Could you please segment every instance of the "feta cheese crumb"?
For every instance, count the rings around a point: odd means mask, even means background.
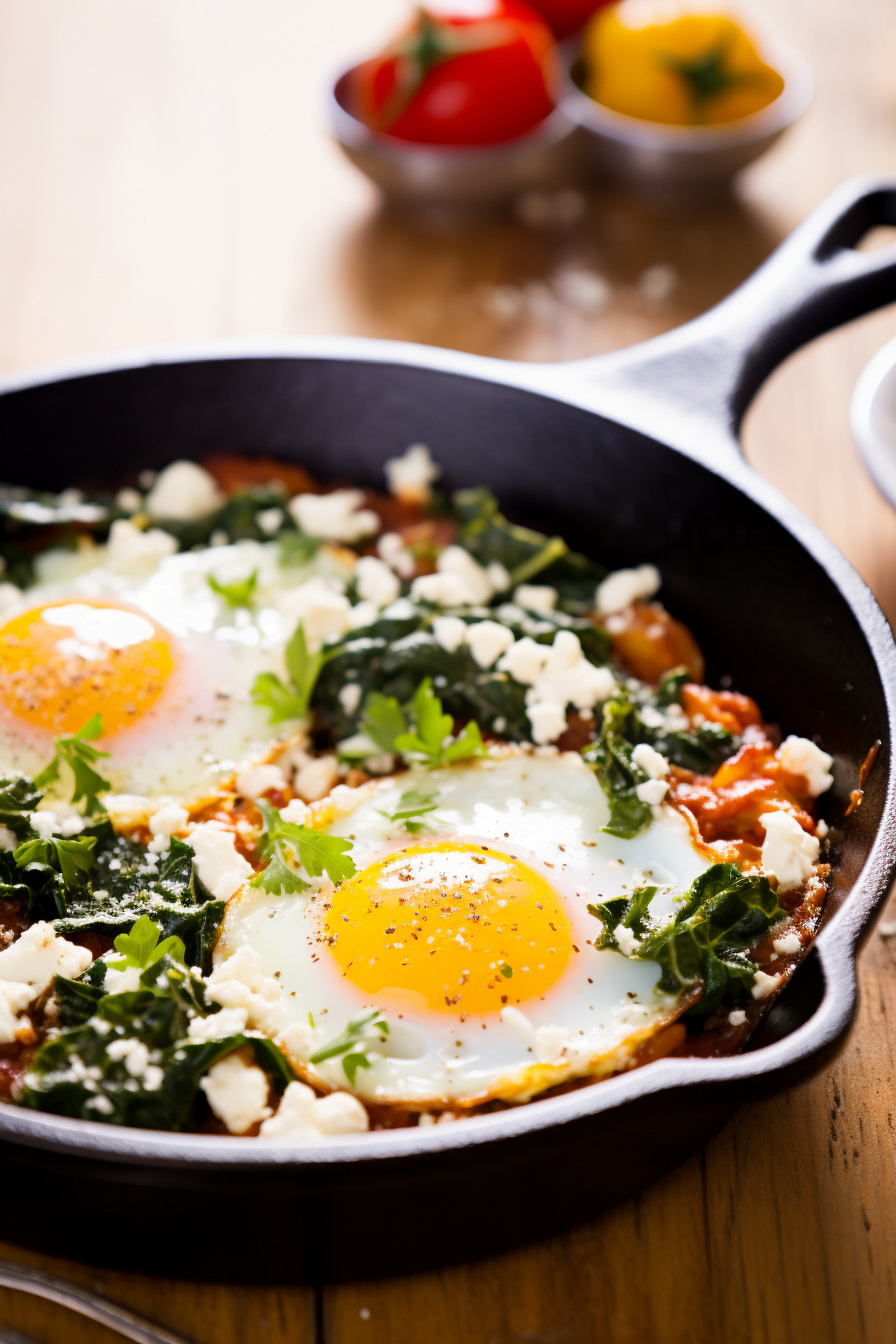
[[[608,667],[596,667],[585,658],[578,638],[571,630],[560,630],[550,647],[543,669],[537,676],[526,698],[529,704],[540,702],[558,703],[565,707],[570,703],[579,709],[591,709],[598,703],[611,697],[616,689],[615,678]]]
[[[223,1122],[231,1133],[241,1134],[260,1121],[266,1120],[272,1113],[267,1103],[269,1087],[265,1073],[257,1065],[247,1065],[238,1054],[232,1054],[213,1066],[199,1083],[215,1116]]]
[[[432,630],[436,643],[447,652],[453,653],[465,642],[467,631],[467,625],[461,618],[452,616],[435,616],[432,623]]]
[[[769,975],[761,970],[757,970],[754,977],[754,983],[751,990],[752,996],[755,1000],[766,998],[778,988],[783,978],[781,975]]]
[[[833,783],[833,775],[829,772],[833,762],[833,757],[819,748],[816,744],[806,738],[789,735],[775,753],[784,770],[789,774],[801,776],[805,779],[809,794],[816,798],[829,789]]]
[[[669,762],[664,756],[647,743],[640,743],[635,746],[632,755],[633,763],[645,772],[651,780],[659,780],[669,773]]]
[[[377,552],[380,559],[402,579],[411,579],[415,573],[416,565],[412,552],[405,545],[400,535],[392,531],[381,535],[377,542]]]
[[[106,994],[113,995],[124,993],[135,992],[141,988],[140,981],[141,972],[139,968],[132,966],[119,971],[109,961],[103,983],[103,989]]]
[[[338,762],[336,756],[324,756],[311,761],[300,769],[295,776],[293,786],[295,791],[305,803],[317,801],[329,794],[339,777]]]
[[[735,1026],[743,1025],[746,1021],[746,1012],[740,1008],[732,1011],[728,1014],[728,1021],[730,1025]]]
[[[355,575],[359,597],[374,604],[378,609],[389,605],[399,597],[401,589],[400,579],[383,560],[372,556],[360,556],[355,567]]]
[[[340,489],[324,495],[300,494],[289,501],[288,508],[299,528],[308,535],[338,542],[353,543],[380,530],[379,517],[371,510],[362,508],[364,493],[357,489]]]
[[[173,463],[160,472],[145,499],[145,509],[154,518],[187,521],[197,520],[204,517],[223,505],[225,497],[219,489],[214,479],[205,469],[193,462],[182,460]]]
[[[540,702],[527,706],[526,710],[532,729],[533,739],[539,746],[554,742],[565,731],[567,724],[565,708],[558,703]]]
[[[318,1099],[312,1089],[305,1084],[295,1081],[287,1086],[275,1116],[265,1121],[260,1132],[260,1137],[270,1139],[314,1140],[326,1135],[365,1132],[369,1127],[368,1115],[362,1103],[350,1093],[341,1090]]]
[[[188,1038],[193,1041],[205,1042],[222,1039],[245,1032],[247,1024],[248,1012],[245,1007],[222,1008],[221,1010],[206,1017],[195,1017],[189,1024],[187,1032]]]
[[[550,651],[549,646],[537,643],[530,636],[524,636],[512,644],[498,662],[498,670],[508,672],[519,684],[528,685],[533,684],[543,670]]]
[[[203,884],[215,899],[228,900],[253,873],[252,865],[236,851],[233,833],[212,822],[205,822],[196,826],[188,840],[195,853],[198,874]]]
[[[535,1033],[534,1051],[537,1062],[556,1065],[560,1063],[569,1043],[568,1034],[565,1027],[558,1025],[550,1025],[539,1028]]]
[[[0,1044],[9,1044],[20,1039],[27,1040],[31,1038],[32,1026],[30,1019],[19,1016],[37,995],[38,991],[31,984],[10,980],[0,980]]]
[[[338,698],[343,711],[350,716],[354,715],[360,704],[362,696],[362,689],[359,683],[346,682],[340,689]]]
[[[128,520],[118,519],[111,524],[106,550],[105,564],[108,569],[120,573],[127,573],[145,567],[151,567],[178,551],[178,543],[175,537],[159,528],[153,528],[144,532]]]
[[[640,949],[641,942],[629,927],[619,924],[614,931],[615,938],[620,951],[627,956],[632,956]]]
[[[124,1061],[126,1070],[131,1076],[137,1078],[143,1075],[149,1063],[149,1048],[137,1038],[119,1038],[110,1043],[107,1048],[107,1056],[114,1061]]]
[[[285,821],[302,825],[306,824],[308,818],[309,812],[307,805],[298,798],[293,798],[285,807],[280,810],[280,818]]]
[[[304,583],[283,593],[278,603],[282,616],[302,622],[306,640],[310,649],[315,651],[325,640],[337,638],[352,629],[352,606],[345,594],[337,589],[332,582],[319,576],[315,576]]]
[[[12,830],[4,825],[0,825],[0,850],[6,852],[10,852],[18,846],[19,842],[18,838]]]
[[[513,633],[506,627],[489,619],[468,626],[466,632],[467,642],[476,663],[483,669],[489,669],[495,662],[514,642]]]
[[[256,522],[261,531],[270,536],[277,533],[285,517],[283,510],[278,507],[272,507],[258,511],[256,515]]]
[[[288,784],[280,766],[273,764],[254,764],[243,767],[237,775],[235,783],[237,791],[242,797],[252,800],[259,798],[271,790],[284,791]]]
[[[56,974],[69,978],[75,978],[83,973],[94,959],[87,949],[78,946],[59,936],[49,923],[40,921],[26,930],[10,945],[0,952],[0,981],[26,983],[34,987],[34,998],[48,987]]]
[[[829,826],[823,819],[819,819],[815,828],[815,835],[819,840],[823,840],[829,835]]]
[[[491,578],[488,570],[479,564],[468,551],[458,545],[449,545],[441,552],[436,561],[436,574],[417,578],[412,585],[411,598],[416,598],[418,594],[441,605],[482,605],[487,603],[497,590],[491,579],[502,577],[494,573]],[[442,576],[442,592],[454,594],[449,602],[437,597],[427,597],[428,590],[436,591],[436,585],[425,582]]]
[[[441,468],[432,461],[428,446],[419,443],[410,445],[403,456],[387,460],[384,467],[389,492],[406,503],[426,503],[431,495],[431,486],[441,475]]]
[[[819,857],[820,843],[816,837],[805,832],[791,813],[779,810],[762,814],[759,821],[765,830],[765,837],[762,847],[762,866],[776,877],[779,891],[784,892],[797,888],[810,876]]]
[[[637,798],[642,802],[651,806],[659,806],[664,800],[669,788],[668,782],[657,779],[650,779],[637,785],[635,790]]]
[[[548,585],[535,585],[521,584],[516,587],[513,594],[513,600],[517,605],[526,610],[547,617],[555,610],[558,598],[558,593],[556,589]]]
[[[232,956],[217,966],[206,982],[208,998],[221,1005],[223,1009],[241,1009],[246,1013],[245,1022],[251,1029],[259,1028],[264,1024],[265,1030],[270,1031],[279,1027],[280,1007],[280,987],[276,979],[265,974],[266,969],[263,957],[244,945]]]
[[[787,934],[773,941],[773,947],[775,952],[781,955],[786,955],[798,953],[802,947],[802,942],[797,932],[793,930]]]
[[[149,819],[149,828],[153,836],[160,837],[167,837],[186,829],[189,819],[189,815],[185,808],[174,802],[170,802],[159,808]]]
[[[597,587],[595,598],[595,606],[600,615],[610,615],[625,609],[634,602],[652,597],[661,586],[661,577],[656,567],[648,563],[636,568],[619,570],[608,575]]]

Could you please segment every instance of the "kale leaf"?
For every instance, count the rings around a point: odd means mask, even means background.
[[[634,701],[628,696],[621,694],[604,704],[600,737],[582,751],[583,758],[594,772],[606,796],[610,810],[609,821],[600,829],[606,833],[625,839],[632,839],[648,827],[652,819],[651,807],[637,797],[637,787],[649,778],[632,760],[635,742],[630,735],[635,728],[636,710]]]
[[[629,898],[622,897],[587,907],[605,926],[594,947],[619,949],[618,930],[621,925],[631,930],[639,942],[631,954],[635,960],[658,962],[662,971],[656,988],[671,995],[701,985],[701,999],[685,1013],[685,1018],[700,1024],[720,1012],[748,1003],[757,966],[743,953],[776,922],[786,915],[766,877],[742,872],[734,863],[719,863],[706,870],[694,882],[673,919],[661,927],[651,921],[649,908],[658,888],[641,887]]]

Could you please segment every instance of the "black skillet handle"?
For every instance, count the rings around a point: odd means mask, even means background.
[[[896,300],[896,244],[868,252],[858,252],[855,247],[875,226],[896,225],[896,180],[853,179],[831,194],[746,282],[709,312],[667,334],[614,354],[566,366],[567,374],[594,409],[613,416],[664,441],[714,456],[737,448],[738,433],[746,409],[765,378],[793,351],[822,333]]]

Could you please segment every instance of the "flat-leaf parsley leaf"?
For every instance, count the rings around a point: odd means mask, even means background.
[[[54,740],[55,754],[52,760],[34,779],[35,787],[42,789],[59,780],[61,763],[65,762],[71,769],[75,781],[71,800],[74,804],[84,798],[84,815],[92,815],[102,811],[99,795],[112,789],[111,783],[102,777],[93,767],[93,763],[102,758],[107,758],[110,754],[91,746],[90,742],[102,736],[102,716],[97,712],[75,735],[59,737]]]
[[[289,681],[288,686],[275,673],[265,672],[256,675],[251,694],[253,702],[267,708],[270,713],[270,722],[275,723],[294,718],[303,718],[307,716],[311,697],[317,678],[325,660],[325,655],[320,649],[311,654],[308,650],[303,625],[300,621],[285,649],[285,658]]]
[[[250,885],[274,894],[284,891],[290,893],[305,891],[309,884],[297,874],[292,864],[297,860],[309,877],[318,877],[325,871],[335,885],[355,874],[354,861],[344,852],[351,849],[351,842],[338,836],[330,836],[300,824],[283,821],[279,813],[262,799],[258,799],[256,805],[262,813],[264,827],[259,842],[259,849],[267,864],[252,880]]]

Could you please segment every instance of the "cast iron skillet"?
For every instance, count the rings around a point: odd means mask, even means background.
[[[302,461],[321,477],[380,484],[383,461],[416,439],[429,443],[450,487],[486,483],[511,515],[562,533],[572,545],[614,566],[650,560],[662,569],[666,604],[691,626],[709,658],[708,681],[727,673],[788,731],[819,737],[836,758],[834,790],[827,803],[837,857],[823,931],[749,1052],[723,1060],[669,1059],[571,1093],[458,1124],[345,1137],[313,1150],[226,1138],[123,1130],[0,1106],[0,1236],[83,1259],[165,1274],[281,1281],[372,1277],[486,1255],[558,1230],[633,1192],[696,1150],[746,1098],[792,1083],[830,1059],[847,1032],[856,1004],[855,958],[894,873],[895,800],[890,768],[896,656],[888,625],[865,585],[825,536],[745,464],[737,449],[737,428],[758,385],[793,349],[824,331],[896,298],[896,248],[860,254],[853,247],[873,226],[896,223],[896,185],[862,180],[835,192],[744,286],[714,310],[675,332],[619,354],[562,366],[526,366],[386,342],[317,341],[175,353],[8,382],[0,399],[0,477],[55,488],[87,474],[106,477],[227,446]],[[864,757],[877,738],[882,744],[858,812],[839,824]]]

